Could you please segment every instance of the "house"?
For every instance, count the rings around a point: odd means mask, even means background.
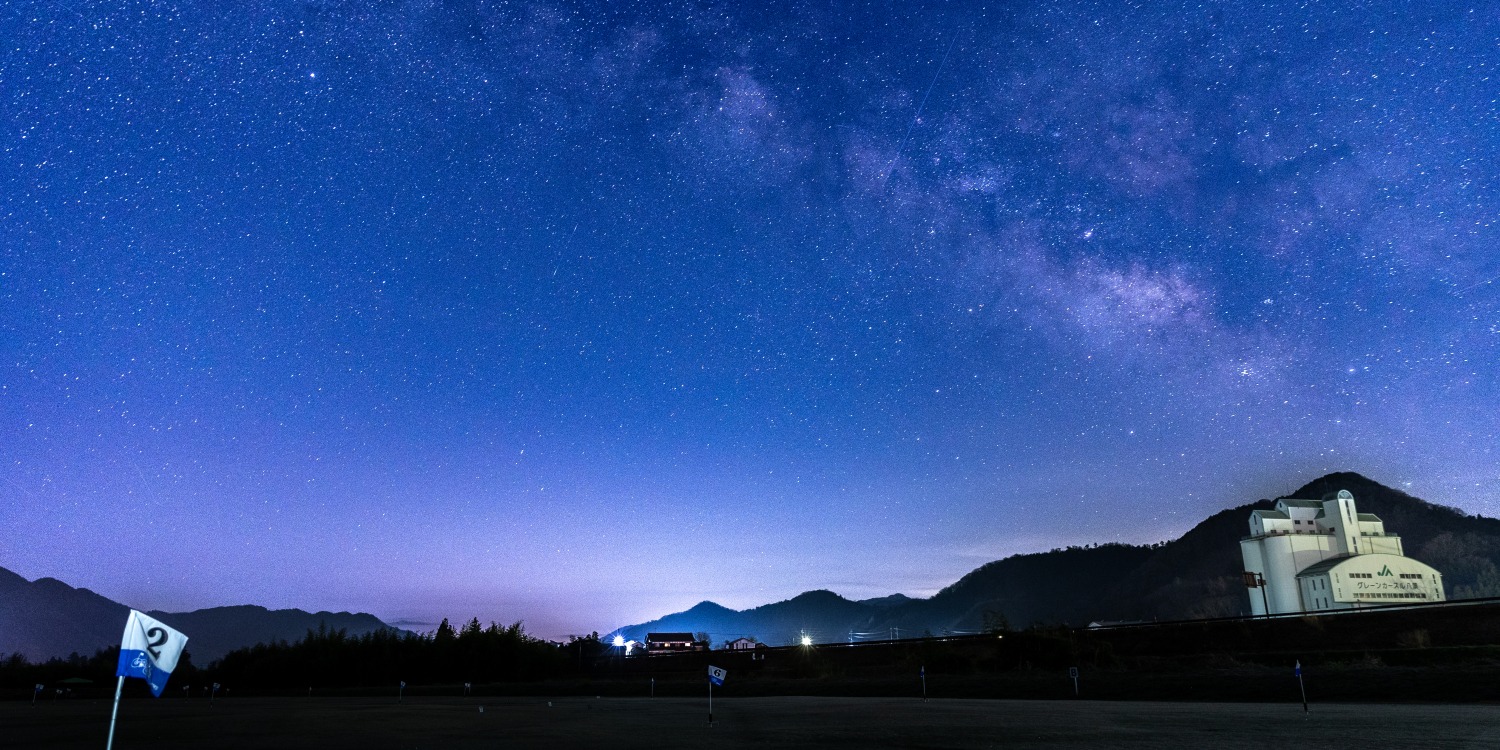
[[[646,639],[646,649],[648,654],[653,654],[707,650],[707,644],[697,641],[693,633],[685,632],[675,632],[673,633],[648,633]]]
[[[1273,509],[1253,510],[1249,519],[1250,535],[1240,541],[1252,614],[1259,615],[1353,609],[1368,605],[1445,601],[1441,573],[1413,558],[1405,557],[1400,536],[1387,532],[1379,516],[1358,512],[1354,497],[1345,489],[1319,500],[1280,499]]]
[[[726,646],[728,650],[750,650],[758,648],[764,648],[765,645],[750,637],[743,637],[728,642]]]

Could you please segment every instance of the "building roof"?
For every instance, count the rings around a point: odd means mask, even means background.
[[[1322,502],[1315,500],[1287,499],[1283,499],[1278,501],[1290,507],[1311,508],[1322,508]]]
[[[1326,573],[1334,567],[1355,557],[1351,555],[1339,555],[1341,556],[1326,559],[1307,567],[1298,573],[1297,577],[1320,575]]]
[[[1369,513],[1358,513],[1358,521],[1376,522],[1380,522],[1381,520],[1377,515]]]
[[[1331,570],[1347,563],[1354,565],[1361,564],[1398,564],[1407,569],[1428,570],[1441,577],[1441,573],[1431,566],[1413,558],[1389,553],[1367,553],[1352,555],[1342,555],[1324,560],[1309,566],[1298,573],[1297,578],[1326,574]]]
[[[1281,511],[1273,510],[1256,510],[1252,513],[1263,518],[1278,519],[1288,519],[1289,515]]]
[[[689,632],[666,632],[662,633],[647,633],[647,642],[666,642],[685,641],[692,642],[696,640],[694,634]]]

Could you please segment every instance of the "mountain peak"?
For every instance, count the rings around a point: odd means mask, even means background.
[[[822,600],[826,601],[830,600],[849,601],[833,591],[825,589],[818,589],[804,592],[787,601],[804,602],[810,602]]]
[[[859,600],[856,603],[880,607],[891,607],[910,602],[915,601],[912,597],[899,593],[895,593],[885,596]]]
[[[1286,497],[1298,499],[1320,499],[1325,495],[1345,488],[1355,495],[1358,501],[1360,494],[1383,493],[1393,493],[1398,491],[1385,486],[1358,473],[1349,471],[1329,473],[1313,480]]]

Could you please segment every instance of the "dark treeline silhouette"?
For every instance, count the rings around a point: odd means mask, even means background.
[[[471,682],[485,683],[538,680],[569,672],[571,650],[526,634],[520,622],[507,626],[494,623],[484,628],[476,617],[456,631],[445,618],[435,632],[422,634],[393,630],[376,631],[357,636],[322,626],[295,643],[280,641],[232,651],[208,669],[214,680],[250,689],[265,690],[316,687],[388,686],[404,680],[414,685]],[[574,639],[573,647],[580,653],[586,649],[591,657],[603,650],[596,635]]]
[[[66,657],[56,657],[33,664],[21,653],[5,654],[0,660],[0,692],[8,696],[31,696],[35,684],[44,686],[37,698],[44,700],[74,697],[96,697],[101,694],[113,692],[119,655],[119,646],[97,650],[92,656],[85,656],[75,652]],[[190,654],[184,653],[173,673],[170,690],[180,690],[181,686],[201,684],[202,671],[193,664]],[[148,694],[145,683],[139,680],[127,680],[126,693]]]
[[[187,652],[172,675],[168,694],[187,686],[192,691],[214,683],[259,693],[301,692],[310,689],[391,686],[403,681],[413,686],[440,684],[518,682],[576,675],[592,669],[608,649],[596,633],[574,637],[564,646],[528,635],[519,622],[506,626],[494,623],[485,628],[476,617],[456,631],[446,619],[431,634],[389,629],[351,636],[344,630],[321,626],[294,642],[280,640],[235,650],[204,668],[194,666]],[[77,654],[32,665],[21,653],[0,657],[0,687],[9,692],[31,689],[34,684],[46,684],[45,697],[66,680],[74,680],[75,694],[93,694],[112,687],[119,649],[113,646],[86,657]],[[129,690],[139,681],[127,681]]]

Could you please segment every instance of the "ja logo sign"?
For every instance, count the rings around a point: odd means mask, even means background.
[[[1391,576],[1393,575],[1388,566],[1383,566],[1381,571],[1376,575],[1381,576]]]

